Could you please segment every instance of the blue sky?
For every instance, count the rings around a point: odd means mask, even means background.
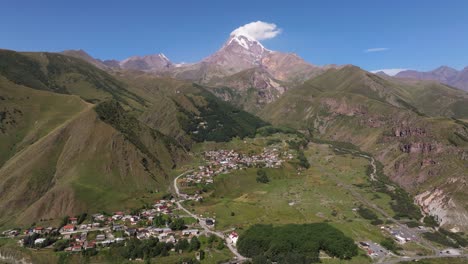
[[[329,1],[242,1],[205,1],[201,0],[175,1],[112,1],[94,0],[68,1],[2,0],[0,11],[0,48],[26,51],[59,51],[67,49],[83,49],[95,57],[103,59],[121,59],[134,55],[152,54],[162,52],[174,62],[195,62],[216,51],[229,36],[230,32],[242,25],[258,20],[276,24],[281,30],[281,34],[261,42],[269,49],[296,53],[312,64],[353,64],[368,70],[388,68],[406,68],[426,70],[445,65],[460,69],[468,65],[468,1],[441,1],[423,0],[403,1],[398,0],[388,1]]]

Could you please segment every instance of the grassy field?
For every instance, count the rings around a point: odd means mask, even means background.
[[[363,195],[391,213],[391,209],[388,204],[390,198],[384,194],[375,194],[365,187],[368,183],[366,172],[369,161],[363,158],[357,158],[350,155],[335,155],[327,145],[310,144],[306,154],[311,165],[308,170],[300,171],[294,165],[287,163],[280,169],[265,169],[270,180],[269,184],[263,184],[256,181],[256,168],[250,168],[215,177],[214,189],[202,203],[187,203],[188,206],[198,214],[216,218],[218,230],[225,230],[235,226],[239,231],[253,224],[259,223],[280,225],[290,223],[299,223],[328,222],[356,240],[370,240],[379,241],[384,238],[378,227],[371,225],[369,220],[363,219],[352,208],[357,208],[360,204],[340,183],[352,185]],[[261,148],[268,139],[264,138],[257,138],[246,141],[220,144],[205,144],[198,149],[226,148],[241,151],[249,151]],[[330,175],[335,175],[339,182],[333,179]]]

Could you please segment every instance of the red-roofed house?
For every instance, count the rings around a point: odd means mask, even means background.
[[[236,245],[238,238],[239,237],[237,233],[233,231],[229,236],[229,237],[232,242],[232,244]]]
[[[33,232],[39,234],[43,234],[45,230],[43,227],[35,227],[33,230]]]
[[[66,225],[63,227],[63,231],[66,232],[71,232],[75,230],[75,226],[71,224],[70,225]]]

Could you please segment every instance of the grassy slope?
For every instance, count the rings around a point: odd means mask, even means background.
[[[287,163],[280,169],[265,169],[270,180],[269,184],[264,184],[256,182],[256,169],[250,169],[237,171],[216,177],[212,194],[201,203],[193,205],[196,212],[205,215],[216,216],[218,230],[225,230],[231,227],[243,229],[253,224],[260,223],[269,224],[306,223],[327,221],[355,239],[372,239],[378,242],[382,237],[379,229],[357,215],[352,209],[359,206],[359,202],[336,181],[328,175],[336,175],[343,182],[349,184],[365,184],[369,181],[366,172],[368,161],[362,158],[354,158],[348,155],[336,155],[325,145],[311,144],[306,154],[312,167],[298,174],[294,165]],[[209,149],[228,149],[232,148],[242,153],[259,152],[267,140],[261,138],[249,139],[245,142],[239,140],[226,144],[205,144],[197,147],[197,151]],[[389,205],[389,196],[379,193],[379,198],[374,197],[369,188],[356,188],[362,195],[368,197],[391,214],[394,213]]]
[[[150,201],[150,191],[165,191],[169,185],[172,170],[178,162],[186,158],[186,153],[179,142],[189,147],[195,138],[187,126],[197,120],[207,120],[218,125],[206,130],[204,136],[219,134],[228,138],[253,132],[262,122],[252,115],[238,110],[216,98],[202,87],[170,79],[156,78],[130,73],[118,79],[79,59],[51,53],[20,53],[9,51],[0,51],[0,61],[1,106],[10,109],[0,116],[2,120],[0,144],[9,148],[9,152],[2,152],[0,157],[3,164],[0,168],[1,190],[0,209],[5,213],[0,216],[0,225],[27,224],[42,219],[59,218],[66,214],[75,214],[83,211],[114,210],[140,206]]]
[[[0,177],[3,183],[0,207],[6,218],[1,217],[3,221],[15,219],[15,223],[30,223],[41,219],[58,218],[67,214],[76,214],[83,211],[94,212],[101,210],[113,210],[137,207],[151,200],[145,199],[151,197],[150,191],[165,190],[171,180],[167,178],[167,171],[171,169],[174,164],[172,157],[167,153],[175,153],[165,148],[164,142],[158,139],[147,139],[148,145],[158,150],[153,156],[146,154],[125,138],[122,133],[99,119],[94,111],[91,109],[84,112],[68,123],[52,132],[13,157],[0,170]]]
[[[346,67],[341,70],[332,70],[307,82],[302,86],[287,92],[282,98],[266,107],[260,115],[270,122],[311,131],[315,136],[337,141],[351,142],[376,156],[385,166],[385,171],[393,180],[414,193],[418,193],[438,187],[455,198],[448,207],[448,223],[458,225],[467,215],[467,208],[462,187],[463,179],[467,174],[463,152],[468,152],[468,142],[462,139],[468,132],[466,128],[451,119],[436,117],[429,117],[425,115],[443,115],[447,111],[444,104],[418,106],[429,97],[413,90],[414,86],[403,86],[399,84],[387,84],[388,81],[367,73],[355,67]],[[437,149],[429,152],[408,154],[401,151],[403,144],[428,143]],[[425,129],[426,134],[403,137],[395,137],[394,131],[399,128]],[[432,86],[424,88],[418,87],[428,93],[436,88]],[[446,90],[455,93],[453,89],[442,86],[440,93]],[[439,102],[453,100],[440,97]],[[405,97],[400,95],[404,92],[408,93]],[[420,103],[416,104],[418,93]],[[463,135],[461,139],[457,134]]]
[[[352,186],[353,190],[374,203],[391,215],[396,215],[390,205],[391,199],[387,194],[374,191],[369,182],[369,178],[366,172],[369,160],[349,155],[337,155],[326,145],[311,143],[306,151],[311,167],[299,174],[290,163],[280,169],[265,169],[271,181],[267,184],[257,183],[256,178],[256,169],[250,169],[232,172],[226,175],[216,176],[212,194],[201,203],[193,203],[189,202],[185,205],[192,208],[196,212],[205,216],[216,217],[217,224],[216,229],[225,230],[235,226],[240,234],[248,227],[256,223],[281,225],[291,223],[306,223],[326,221],[357,241],[364,240],[382,241],[384,237],[379,227],[375,226],[351,209],[361,206],[360,201],[342,185],[344,184]],[[237,140],[227,143],[205,143],[197,145],[194,151],[198,152],[210,149],[234,149],[242,153],[259,152],[269,139],[257,138],[245,141]],[[356,263],[364,263],[368,261],[364,259],[352,260]],[[276,135],[273,137],[286,139],[286,135]],[[385,217],[376,212],[379,218],[385,221]]]
[[[124,89],[124,83],[80,60],[61,55],[44,53],[18,53],[7,51],[0,51],[0,57],[4,59],[0,65],[0,72],[5,76],[0,76],[0,146],[5,147],[0,156],[1,207],[0,225],[29,224],[40,219],[59,218],[66,214],[75,214],[83,211],[94,212],[98,210],[113,210],[139,206],[151,200],[148,191],[160,190],[165,191],[169,184],[169,172],[177,162],[185,157],[185,151],[174,141],[155,130],[148,127],[135,118],[146,106],[146,102],[139,97]],[[106,119],[96,114],[92,104],[86,102],[81,99],[91,102],[104,102],[112,98],[121,108],[111,109],[118,117],[114,119]]]
[[[75,96],[69,96],[34,90],[23,86],[13,84],[4,78],[0,76],[0,99],[0,111],[4,113],[4,118],[0,123],[0,129],[3,131],[0,134],[0,147],[2,151],[0,154],[0,165],[10,158],[14,153],[18,152],[27,146],[33,143],[61,124],[65,122],[89,106],[89,105]]]
[[[167,135],[174,137],[185,146],[190,147],[193,141],[214,140],[228,140],[235,136],[245,136],[253,134],[257,128],[265,124],[262,120],[246,112],[237,109],[215,97],[203,87],[190,83],[169,78],[160,78],[144,74],[126,73],[126,75],[121,76],[123,81],[127,82],[129,89],[134,93],[149,100],[150,107],[138,118],[143,122]],[[202,122],[207,122],[207,126],[204,130],[197,126]]]
[[[0,75],[2,75],[13,83],[23,85],[35,89],[48,91],[65,94],[74,94],[89,102],[98,102],[113,98],[133,107],[138,108],[144,105],[145,101],[139,97],[126,90],[123,83],[118,81],[112,76],[106,72],[95,67],[80,59],[59,54],[38,52],[39,53],[22,53],[6,50],[0,50]]]

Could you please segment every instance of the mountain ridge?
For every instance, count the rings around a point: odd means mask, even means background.
[[[433,70],[424,72],[425,71],[408,70],[400,72],[394,76],[398,78],[403,78],[425,80],[432,80],[440,82],[463,90],[468,91],[468,66],[459,71],[450,67],[446,66],[441,66]]]

